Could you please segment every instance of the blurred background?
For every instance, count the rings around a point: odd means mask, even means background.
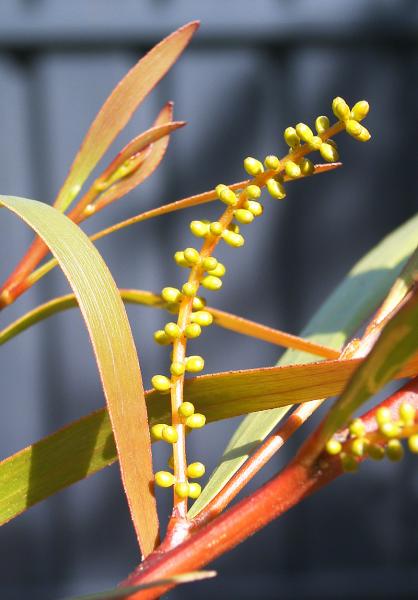
[[[354,263],[381,238],[416,212],[417,55],[418,3],[412,0],[292,0],[214,0],[204,3],[191,0],[70,0],[2,0],[0,7],[0,192],[52,202],[92,119],[116,83],[147,49],[186,21],[201,19],[201,28],[181,59],[148,99],[114,145],[108,158],[139,132],[148,127],[165,101],[175,101],[175,118],[189,121],[187,127],[173,134],[165,160],[151,180],[89,222],[86,230],[91,232],[152,207],[243,178],[242,159],[248,155],[284,154],[283,129],[300,121],[311,123],[318,114],[330,114],[331,99],[340,94],[351,104],[365,97],[373,107],[366,123],[374,138],[367,145],[339,135],[342,170],[289,185],[285,203],[266,200],[265,215],[249,228],[244,249],[223,249],[220,254],[229,269],[223,290],[210,300],[215,306],[296,334]],[[354,479],[350,475],[305,502],[215,564],[219,577],[209,582],[185,586],[171,593],[171,598],[281,598],[401,598],[418,597],[417,463],[408,457],[400,464],[365,465]],[[6,600],[49,600],[110,588],[138,564],[137,548],[116,464],[28,511],[1,529],[0,596]],[[92,352],[80,315],[76,310],[51,318],[1,348],[2,408],[0,451],[3,458],[104,403]],[[136,225],[97,244],[119,285],[153,290],[180,284],[182,275],[171,258],[174,251],[194,243],[187,227],[191,218],[216,218],[220,207],[209,205]],[[280,353],[275,347],[213,328],[192,348],[205,355],[207,372],[274,365]],[[162,312],[130,306],[129,313],[147,386],[151,375],[168,369],[167,351],[154,345],[151,334],[167,320]],[[0,213],[1,280],[7,276],[31,240],[31,232],[6,211]],[[214,467],[238,421],[207,427],[189,440],[190,455]],[[62,273],[53,272],[0,316],[2,327],[33,306],[69,290]],[[294,453],[298,438],[263,472],[257,483],[269,477]],[[159,494],[162,520],[167,520],[169,493]],[[155,466],[163,465],[167,456],[159,449]]]

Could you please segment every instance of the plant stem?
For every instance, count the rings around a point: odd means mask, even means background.
[[[163,554],[153,553],[120,585],[125,586],[148,582],[164,577],[199,569],[237,545],[314,492],[320,489],[343,473],[340,458],[322,452],[312,464],[306,464],[300,452],[287,467],[258,490],[194,533],[183,543]],[[384,444],[388,439],[378,432],[375,417],[377,409],[381,406],[389,407],[395,419],[397,417],[400,404],[405,401],[418,409],[418,378],[415,378],[383,403],[361,417],[366,426],[368,437],[372,436],[374,442]],[[153,600],[173,587],[173,585],[127,595],[124,600]],[[405,430],[405,435],[409,435],[417,430],[417,424]],[[365,457],[359,457],[357,462],[362,462]],[[348,436],[346,431],[339,436]]]

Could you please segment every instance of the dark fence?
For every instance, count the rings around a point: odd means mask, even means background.
[[[203,26],[189,49],[135,117],[113,150],[147,126],[167,99],[175,100],[175,117],[189,121],[187,128],[174,134],[165,162],[149,182],[89,223],[89,232],[155,205],[243,178],[242,158],[284,152],[282,131],[290,124],[330,112],[330,99],[339,94],[351,102],[367,97],[373,107],[368,122],[374,141],[365,145],[341,138],[343,170],[289,186],[286,202],[266,201],[265,216],[249,229],[245,249],[223,252],[228,269],[224,290],[213,300],[218,307],[297,333],[357,258],[416,211],[417,55],[418,14],[416,1],[225,0],[202,3],[187,0],[109,1],[3,0],[0,5],[0,192],[52,201],[90,122],[115,83],[148,47],[185,22],[199,17]],[[216,564],[218,579],[172,592],[172,598],[286,598],[416,597],[418,593],[417,558],[417,463],[408,457],[401,465],[365,465],[358,477],[347,477],[294,510]],[[37,506],[2,529],[1,597],[10,600],[26,597],[43,600],[110,587],[125,576],[138,562],[137,549],[115,466]],[[2,391],[1,453],[4,457],[104,403],[90,347],[79,314],[74,311],[41,324],[1,349]],[[218,214],[210,206],[140,224],[98,244],[119,285],[159,291],[164,285],[181,283],[171,256],[175,250],[191,243],[188,227],[190,217]],[[274,364],[279,353],[276,348],[215,329],[193,347],[205,354],[208,372]],[[164,314],[131,307],[129,311],[145,379],[167,367],[166,351],[153,347],[152,332],[164,323]],[[31,239],[29,230],[1,210],[1,276],[6,276]],[[191,439],[191,453],[214,466],[236,422],[208,428]],[[63,276],[54,272],[0,317],[4,325],[30,307],[67,290]],[[295,450],[291,444],[259,480],[274,472]],[[166,520],[168,503],[160,513]]]

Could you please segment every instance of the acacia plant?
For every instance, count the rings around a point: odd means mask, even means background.
[[[78,225],[143,182],[159,166],[171,134],[185,123],[174,121],[172,104],[164,106],[152,127],[127,144],[89,186],[84,183],[138,106],[183,52],[198,25],[192,22],[166,38],[137,63],[113,91],[92,124],[53,206],[19,197],[0,196],[0,203],[23,219],[38,234],[24,257],[1,288],[0,305],[3,310],[58,264],[74,292],[37,307],[0,331],[2,344],[51,314],[78,306],[82,313],[92,342],[106,399],[106,408],[86,416],[0,462],[0,520],[4,524],[46,497],[118,460],[142,559],[137,569],[116,589],[92,597],[156,598],[178,584],[214,575],[200,569],[343,473],[356,471],[363,460],[401,460],[405,444],[411,452],[418,453],[418,350],[417,216],[399,228],[354,266],[351,272],[318,312],[300,338],[207,306],[199,290],[219,291],[227,268],[214,257],[218,244],[226,242],[234,251],[244,244],[243,229],[264,214],[271,200],[284,200],[289,182],[340,167],[335,135],[344,132],[364,143],[371,137],[363,122],[370,108],[364,99],[351,107],[339,96],[332,101],[333,122],[326,116],[317,116],[314,131],[303,122],[285,129],[283,137],[289,149],[282,158],[270,153],[262,162],[249,156],[243,161],[247,179],[152,209],[87,237]],[[212,201],[221,201],[218,221],[193,220],[190,225],[191,234],[200,239],[200,247],[187,246],[174,254],[175,262],[188,273],[180,290],[169,285],[159,293],[135,289],[119,290],[92,242],[120,229],[163,214]],[[203,370],[205,358],[191,354],[192,340],[213,324],[288,348],[276,367],[186,377]],[[169,310],[170,320],[153,337],[172,352],[170,373],[153,375],[151,391],[143,390],[138,360],[123,302]],[[213,421],[248,414],[229,443],[227,453],[234,449],[236,458],[221,463],[204,487],[195,480],[205,476],[204,462],[188,462],[186,449],[187,433]],[[236,496],[292,435],[331,396],[338,396],[315,431],[305,440],[295,457],[266,484],[230,507]],[[173,493],[173,509],[165,534],[161,537],[153,483]],[[362,405],[392,379],[407,377],[409,381],[383,402],[375,401],[369,411],[362,414]],[[167,470],[152,472],[151,441],[166,443],[173,449]],[[355,276],[379,269],[379,274],[358,288]],[[35,453],[41,465],[34,478],[27,477]],[[309,157],[317,151],[323,162],[315,165]],[[366,319],[368,323],[360,338],[354,337]],[[43,261],[51,251],[53,258]]]

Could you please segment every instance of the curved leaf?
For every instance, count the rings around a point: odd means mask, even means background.
[[[153,478],[148,421],[137,355],[126,313],[115,283],[101,256],[84,233],[64,215],[54,208],[39,202],[22,198],[0,196],[0,203],[18,215],[43,239],[57,259],[75,294],[89,332],[96,358],[104,390],[118,450],[122,477],[135,528],[143,553],[147,554],[153,549],[158,537],[158,522],[155,501],[151,488]],[[7,494],[3,480],[2,489]]]
[[[171,34],[154,47],[134,66],[115,88],[102,107],[87,133],[70,169],[68,176],[63,185],[54,204],[58,209],[65,211],[71,203],[79,190],[115,138],[128,122],[134,112],[142,101],[171,67],[185,48],[198,27],[198,22],[191,22]]]
[[[352,414],[365,402],[376,393],[398,373],[404,365],[418,351],[418,280],[413,289],[385,325],[373,347],[350,379],[343,393],[330,410],[326,416],[320,434],[321,439],[325,442],[330,438],[335,431],[345,425]]]
[[[332,349],[290,334],[238,316],[233,314],[206,306],[206,310],[212,314],[216,325],[235,332],[281,346],[299,349],[314,355],[326,358],[337,358],[340,354]],[[52,315],[77,306],[77,301],[72,293],[49,301],[33,309],[0,331],[0,346],[28,328]],[[167,303],[158,295],[148,291],[140,290],[128,290],[120,289],[119,293],[124,302],[164,309],[168,308]]]

